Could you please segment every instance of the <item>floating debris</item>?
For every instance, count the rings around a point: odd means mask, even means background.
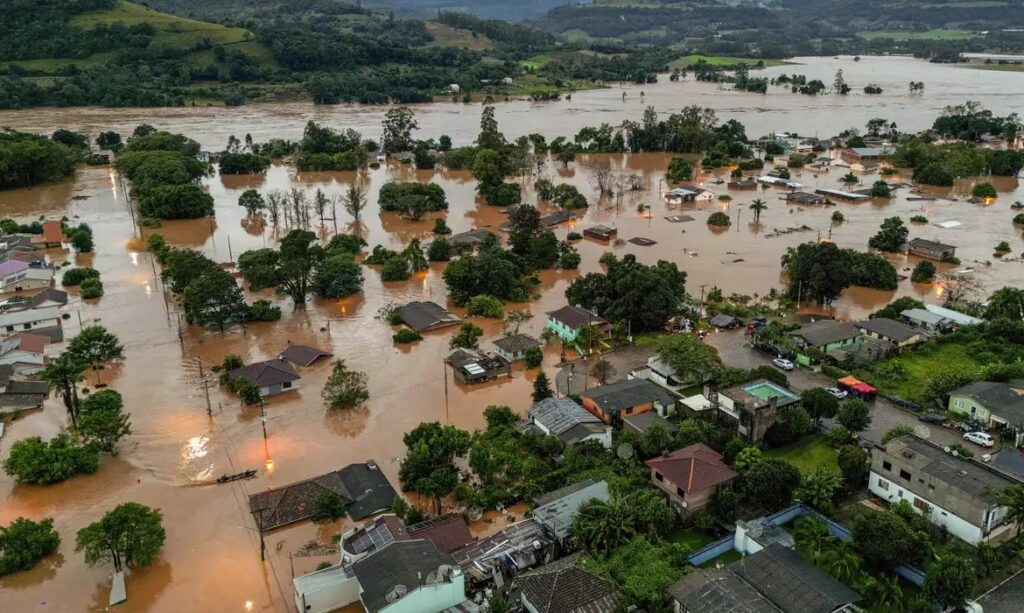
[[[651,246],[657,244],[657,241],[644,237],[635,237],[628,240],[628,242],[638,245],[643,246]]]
[[[694,221],[694,218],[688,215],[675,215],[664,218],[671,222],[676,223]]]

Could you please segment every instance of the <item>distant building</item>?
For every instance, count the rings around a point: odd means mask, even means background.
[[[644,463],[651,469],[650,483],[667,495],[671,506],[677,513],[683,516],[701,509],[710,504],[717,489],[736,480],[740,476],[725,463],[722,455],[703,444],[695,444],[648,460]]]
[[[621,423],[624,417],[651,411],[663,416],[676,412],[677,397],[665,388],[645,379],[631,379],[607,384],[591,388],[583,392],[580,396],[584,408],[607,424]]]
[[[1006,507],[997,505],[990,496],[991,491],[1000,491],[1020,483],[984,464],[956,456],[935,445],[910,434],[891,439],[886,445],[872,448],[869,491],[889,502],[906,501],[919,513],[953,535],[973,545],[999,538],[1012,536],[1013,523],[1008,516]]]
[[[844,149],[840,152],[840,157],[845,161],[850,164],[867,161],[878,161],[887,153],[883,148],[867,147],[856,147]]]
[[[688,202],[708,202],[712,200],[714,195],[712,192],[698,187],[678,187],[667,192],[664,198],[667,203],[672,204],[680,204]]]
[[[575,342],[581,330],[590,327],[596,327],[606,333],[611,333],[611,323],[589,310],[578,306],[567,306],[547,313],[546,327],[567,342]]]
[[[757,189],[758,183],[756,179],[752,178],[739,178],[728,182],[727,186],[729,189],[742,190],[750,190]]]
[[[953,322],[948,318],[923,308],[919,309],[914,308],[902,311],[899,315],[912,326],[920,328],[925,330],[938,332],[949,328]]]
[[[915,238],[908,242],[904,250],[911,254],[930,259],[942,261],[951,259],[955,257],[956,247],[936,241],[929,240],[921,238]]]

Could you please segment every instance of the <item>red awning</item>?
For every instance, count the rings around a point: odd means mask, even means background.
[[[858,382],[854,385],[850,386],[852,389],[861,394],[874,394],[877,390],[872,386],[862,382]]]
[[[847,376],[837,380],[838,383],[852,388],[853,387],[861,383],[859,380],[852,376]]]

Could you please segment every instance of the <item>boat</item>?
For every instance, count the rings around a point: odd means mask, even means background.
[[[243,472],[230,475],[223,475],[215,480],[219,484],[221,484],[252,477],[256,475],[257,470],[253,469],[250,469]]]

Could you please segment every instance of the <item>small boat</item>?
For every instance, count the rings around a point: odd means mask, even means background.
[[[256,475],[257,470],[253,469],[250,469],[243,472],[230,475],[223,475],[216,479],[216,483],[221,484],[252,477]]]

